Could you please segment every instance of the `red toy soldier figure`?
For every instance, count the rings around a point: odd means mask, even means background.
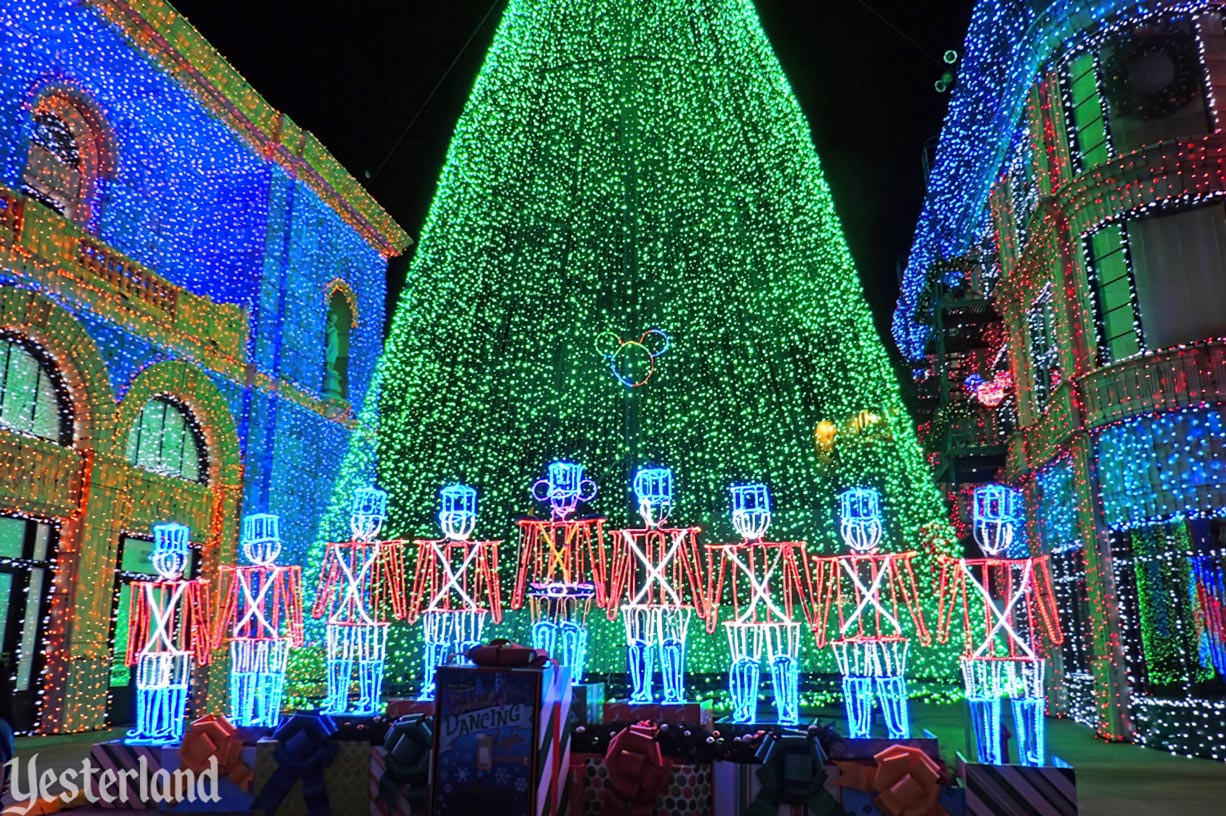
[[[441,508],[438,518],[445,537],[440,540],[416,540],[417,554],[407,620],[410,624],[422,617],[425,631],[424,680],[419,699],[434,700],[436,668],[482,642],[482,633],[487,616],[496,624],[502,620],[501,593],[498,572],[498,540],[470,541],[477,520],[477,491],[467,485],[447,485],[440,490]]]
[[[193,658],[198,666],[210,661],[208,581],[201,579],[185,579],[183,575],[189,556],[189,529],[181,524],[161,524],[154,527],[154,544],[151,561],[159,576],[157,580],[133,582],[131,592],[126,664],[136,666],[137,720],[135,728],[128,732],[125,742],[133,744],[166,744],[181,741]]]
[[[840,493],[840,533],[851,553],[817,558],[819,589],[814,629],[819,649],[830,643],[843,678],[843,687],[849,734],[853,739],[870,736],[874,689],[880,703],[890,739],[910,738],[906,670],[910,639],[904,632],[904,608],[911,619],[917,636],[924,645],[932,643],[922,615],[912,564],[917,552],[885,553],[877,551],[884,532],[878,490],[860,487]],[[839,626],[835,639],[828,641],[827,629],[831,608],[837,608]]]
[[[992,483],[974,490],[973,535],[987,557],[972,559],[941,558],[938,636],[947,642],[953,620],[960,607],[964,640],[961,666],[973,723],[979,762],[987,764],[1004,764],[1000,732],[1002,696],[1011,696],[1020,765],[1041,766],[1045,755],[1044,713],[1045,695],[1041,631],[1055,644],[1063,642],[1047,557],[1009,558],[1017,523],[1023,519],[1022,495],[1016,489]]]
[[[799,721],[799,655],[801,624],[794,620],[794,600],[799,598],[807,617],[811,616],[813,583],[802,542],[764,542],[771,519],[770,495],[766,484],[755,483],[731,487],[733,524],[743,540],[737,543],[708,545],[707,632],[715,632],[719,606],[725,585],[732,589],[732,618],[723,623],[732,656],[729,677],[734,722],[749,723],[755,719],[763,651],[770,667],[778,724],[793,725]]]
[[[329,543],[323,560],[313,616],[319,618],[326,614],[328,696],[322,709],[329,713],[348,713],[366,716],[376,716],[381,700],[388,628],[391,618],[403,619],[406,614],[402,541],[378,541],[377,536],[386,517],[387,493],[376,488],[361,488],[356,491],[351,516],[352,541]],[[358,671],[360,698],[351,708],[348,691],[355,663]]]
[[[626,630],[627,660],[632,688],[631,703],[649,703],[652,699],[653,662],[658,653],[664,703],[681,703],[684,699],[685,652],[688,626],[695,608],[701,617],[706,615],[696,527],[664,527],[672,505],[672,472],[666,468],[644,468],[635,475],[633,486],[645,528],[620,530],[613,534],[607,613],[610,621],[617,617],[619,600],[626,599],[620,608]]]
[[[229,640],[232,661],[230,670],[231,720],[235,725],[274,728],[279,724],[289,652],[291,648],[303,645],[301,567],[275,564],[281,549],[278,516],[271,514],[254,514],[243,518],[242,549],[250,565],[221,567],[218,600],[223,605],[215,623],[213,647],[218,649],[224,641]]]

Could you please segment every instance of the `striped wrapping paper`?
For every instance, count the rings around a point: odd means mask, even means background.
[[[407,796],[408,786],[399,786],[394,793],[388,792],[381,795],[381,781],[385,773],[388,750],[382,746],[372,746],[370,769],[370,816],[414,816]],[[422,799],[420,812],[424,813],[426,802]]]
[[[966,795],[966,816],[1074,816],[1078,813],[1075,774],[1071,767],[1032,767],[1008,765],[984,765],[959,762],[958,770]]]
[[[567,722],[572,702],[572,690],[569,671],[565,667],[554,666],[542,671],[542,702],[538,723],[536,812],[538,816],[559,816],[565,812],[566,804],[564,797],[570,762],[570,729]]]
[[[90,751],[91,762],[102,771],[111,770],[118,774],[127,771],[138,771],[143,756],[149,774],[165,766],[172,771],[177,768],[177,746],[172,750],[162,746],[128,745],[118,740],[93,744]],[[111,810],[164,810],[167,806],[140,800],[138,788],[129,776],[127,801],[108,803],[104,801],[97,802],[96,807]],[[115,794],[118,786],[111,786],[110,791]],[[95,772],[95,781],[99,778]]]

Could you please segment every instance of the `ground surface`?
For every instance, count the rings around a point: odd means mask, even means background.
[[[1129,744],[1111,744],[1095,739],[1090,730],[1069,720],[1047,720],[1049,754],[1061,757],[1076,768],[1080,811],[1083,816],[1170,816],[1218,816],[1226,811],[1226,764],[1208,760],[1183,758]],[[38,751],[40,768],[79,767],[93,742],[122,736],[121,730],[66,737],[22,738],[18,740],[18,756],[25,760]],[[912,708],[912,722],[916,737],[926,728],[938,737],[943,755],[952,763],[956,751],[968,755],[966,727],[961,705],[916,704]],[[841,731],[845,724],[841,710],[832,708],[816,711],[819,720],[833,721]]]

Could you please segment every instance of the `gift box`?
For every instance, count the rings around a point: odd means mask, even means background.
[[[602,722],[605,703],[605,683],[584,683],[572,685],[572,701],[569,711],[567,722],[568,727],[572,730],[575,726],[598,724]]]
[[[958,763],[958,774],[965,792],[965,816],[1075,816],[1078,811],[1075,772],[1071,766],[1049,766],[1033,767],[1010,765],[987,765],[966,762],[960,759]]]
[[[254,807],[268,816],[316,816],[326,807],[334,813],[343,812],[354,803],[368,801],[371,745],[368,741],[332,739],[336,732],[335,723],[325,715],[296,714],[284,720],[272,738],[260,741],[256,747],[255,786],[256,794]]]
[[[618,799],[605,757],[597,754],[575,755],[571,767],[568,796],[569,808],[567,816],[613,816],[631,809]],[[708,764],[695,765],[670,765],[667,783],[654,801],[651,812],[655,816],[705,816],[712,813],[715,807],[712,765]]]
[[[713,764],[713,793],[714,799],[713,816],[745,816],[761,792],[762,784],[758,775],[761,765],[756,763],[743,763],[718,761]],[[776,810],[777,816],[824,816],[828,811],[813,809],[798,803],[781,803]],[[833,803],[840,802],[840,790],[830,783],[827,771],[823,768],[823,786]]]
[[[657,703],[634,703],[627,701],[611,701],[604,704],[603,723],[632,723],[646,721],[658,724],[680,725],[685,724],[698,725],[710,730],[714,725],[712,709],[709,702]]]
[[[844,811],[855,816],[960,816],[964,811],[962,793],[945,767],[931,757],[919,746],[900,741],[879,752],[871,761],[842,759],[832,761],[830,781],[841,790],[840,797]]]
[[[896,745],[917,748],[934,761],[940,763],[940,758],[938,741],[934,738],[900,739],[876,738],[847,738],[839,737],[829,745],[829,759],[834,760],[871,760],[879,754]]]
[[[90,750],[90,761],[98,770],[94,777],[95,792],[105,773],[113,781],[105,784],[105,792],[111,794],[105,797],[99,796],[96,807],[109,810],[165,810],[170,803],[154,801],[155,793],[160,800],[160,792],[151,790],[141,791],[137,781],[142,777],[152,781],[154,773],[161,777],[160,771],[173,772],[177,767],[177,750],[165,746],[131,745],[118,740],[95,743]]]
[[[419,700],[415,698],[393,698],[388,700],[386,708],[386,713],[389,718],[396,719],[406,716],[416,714],[428,716],[433,716],[435,712],[435,700]]]
[[[426,812],[429,788],[429,769],[433,738],[431,719],[420,715],[410,715],[391,725],[383,744],[372,747],[370,770],[370,816],[417,816]]]
[[[255,745],[246,743],[252,732],[236,728],[225,717],[208,715],[193,721],[177,750],[177,767],[191,771],[198,776],[215,768],[217,773],[216,797],[188,799],[180,801],[169,810],[176,813],[241,812],[250,810],[254,799],[254,772],[257,750]]]
[[[564,788],[569,764],[570,732],[565,723],[572,699],[569,672],[565,667],[550,665],[537,668],[514,668],[487,666],[443,666],[436,671],[436,713],[430,799],[434,816],[479,813],[529,813],[547,816],[562,813]]]

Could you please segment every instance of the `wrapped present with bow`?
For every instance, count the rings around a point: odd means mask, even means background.
[[[797,733],[772,733],[765,736],[754,757],[754,763],[717,761],[714,770],[714,816],[836,816],[844,813],[835,789],[830,785],[826,757],[816,736]]]
[[[541,667],[550,659],[546,651],[527,647],[502,638],[493,640],[488,644],[472,647],[465,654],[476,666],[487,667],[518,668]]]
[[[255,809],[263,811],[266,816],[327,816],[333,813],[350,813],[354,802],[364,802],[370,797],[367,784],[371,749],[370,742],[355,740],[336,740],[337,726],[330,716],[322,714],[300,714],[284,718],[271,739],[258,743],[255,774]]]
[[[430,717],[414,714],[395,721],[388,730],[382,745],[374,746],[371,753],[370,788],[371,816],[413,816],[426,813],[433,732]]]
[[[214,801],[187,800],[181,801],[170,809],[176,812],[244,811],[250,809],[254,798],[254,768],[256,761],[256,748],[245,744],[239,730],[224,716],[207,715],[192,722],[178,750],[178,768],[193,772],[196,776],[215,767],[218,775],[218,796]]]
[[[680,816],[687,814],[706,816],[713,811],[712,767],[709,763],[692,765],[675,763],[664,755],[657,738],[657,726],[647,723],[638,723],[622,730],[612,737],[605,754],[573,754],[570,769],[569,816]]]
[[[840,773],[831,781],[843,789],[842,804],[847,812],[869,816],[953,816],[945,806],[953,800],[942,792],[953,783],[946,770],[919,747],[913,745],[895,744],[874,755],[872,764],[853,760],[839,760],[834,763]]]

